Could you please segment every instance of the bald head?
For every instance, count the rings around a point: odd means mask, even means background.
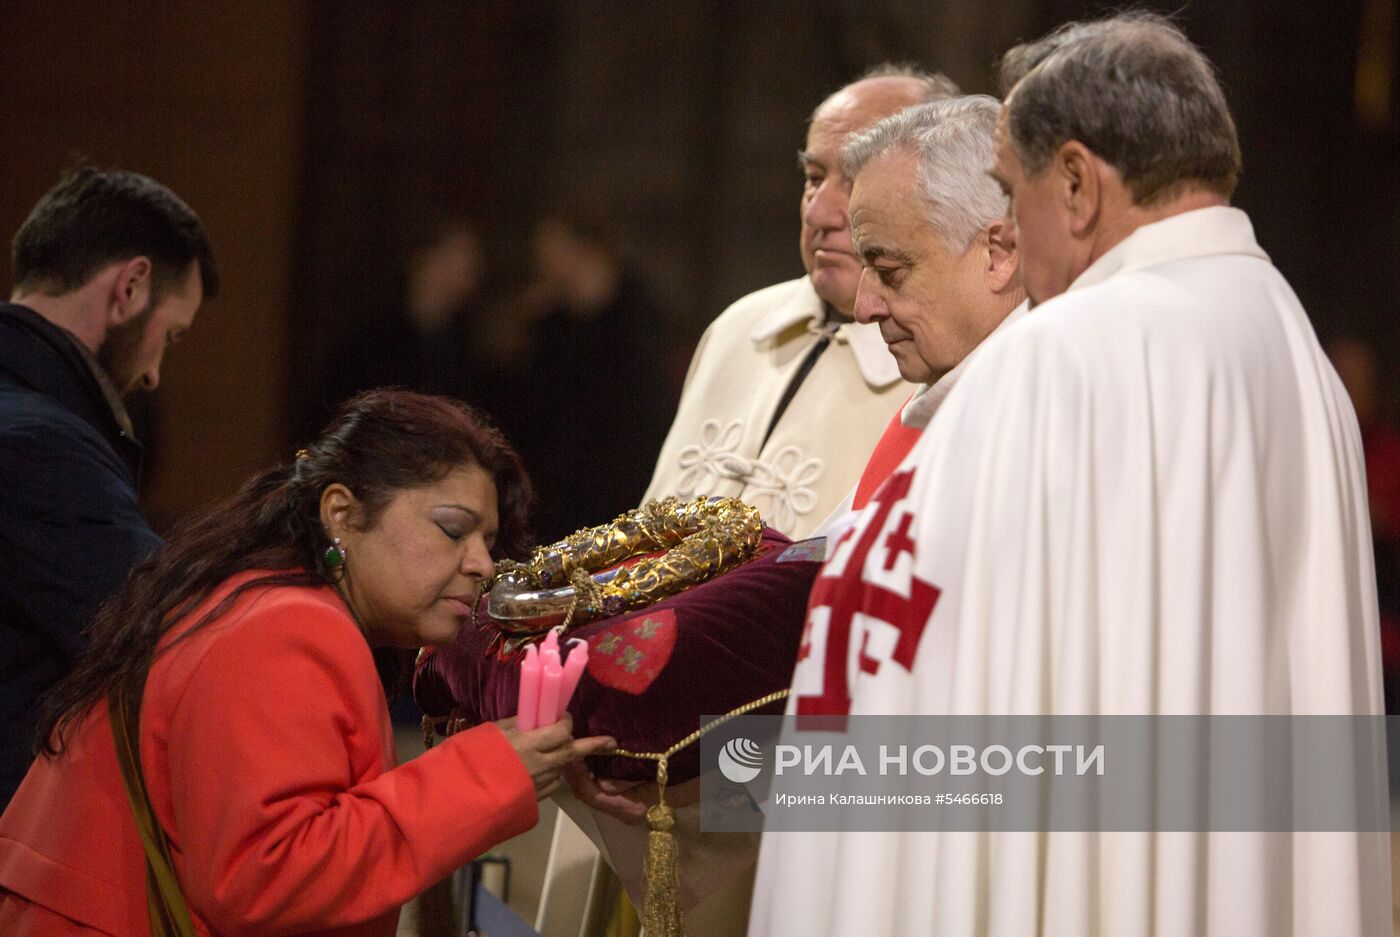
[[[905,107],[924,102],[929,89],[926,82],[916,78],[903,76],[881,76],[862,79],[844,87],[826,98],[812,113],[809,121],[814,122],[820,119],[840,120],[842,115],[853,116],[870,113],[887,116]],[[861,129],[869,125],[873,120],[864,120]]]
[[[840,168],[840,151],[849,136],[908,106],[948,98],[958,93],[957,86],[944,76],[884,65],[826,98],[812,114],[805,149],[798,155],[805,177],[802,201],[801,249],[804,265],[818,296],[845,316],[852,316],[861,267],[851,240],[848,210],[850,183]]]

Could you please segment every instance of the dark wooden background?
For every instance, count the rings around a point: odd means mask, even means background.
[[[680,361],[709,319],[750,289],[798,275],[796,155],[807,114],[824,95],[880,59],[911,60],[946,71],[969,91],[991,91],[993,59],[1011,43],[1105,6],[1069,0],[694,2],[492,0],[433,2],[55,3],[0,2],[0,121],[7,143],[0,180],[0,229],[8,239],[40,195],[76,157],[144,171],[167,183],[200,212],[214,238],[227,286],[170,359],[157,400],[156,451],[147,497],[152,513],[168,519],[222,497],[254,469],[288,454],[323,417],[329,350],[393,301],[396,252],[406,225],[426,208],[460,210],[482,226],[496,284],[505,289],[527,277],[530,223],[553,206],[580,199],[616,213],[628,255],[668,311],[660,322]],[[1398,0],[1197,0],[1166,5],[1219,66],[1241,130],[1246,168],[1237,199],[1324,333],[1358,333],[1379,345],[1392,372],[1400,326],[1400,62]],[[1390,76],[1380,113],[1357,105],[1358,54]]]

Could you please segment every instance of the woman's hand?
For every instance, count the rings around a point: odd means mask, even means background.
[[[496,723],[521,759],[534,781],[537,799],[548,797],[558,788],[569,765],[579,762],[582,758],[597,754],[603,754],[617,747],[612,737],[599,736],[577,739],[572,738],[572,718],[567,712],[559,722],[528,731],[517,730],[514,717]]]

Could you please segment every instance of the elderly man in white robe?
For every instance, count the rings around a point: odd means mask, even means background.
[[[968,365],[976,348],[990,335],[1024,315],[1027,307],[1009,222],[1004,219],[1008,199],[984,170],[992,158],[999,103],[988,95],[969,95],[904,109],[849,139],[841,151],[841,167],[853,184],[850,203],[853,244],[862,267],[853,313],[859,323],[876,325],[904,379],[919,387],[877,444],[857,485],[817,532],[834,541],[904,457]]]
[[[1174,26],[1152,15],[1127,15],[1067,27],[1008,54],[994,175],[1010,196],[1022,271],[1034,309],[984,343],[920,440],[824,567],[811,595],[808,652],[796,671],[791,711],[806,714],[1375,715],[1381,712],[1376,602],[1361,451],[1355,417],[1297,299],[1256,241],[1247,216],[1227,204],[1241,163],[1234,125],[1210,63]],[[969,937],[1269,937],[1391,933],[1387,834],[1375,832],[1095,832],[1081,831],[765,834],[749,934]],[[931,608],[876,599],[932,595]],[[881,656],[892,633],[907,653]]]

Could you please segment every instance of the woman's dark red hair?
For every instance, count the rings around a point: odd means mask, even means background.
[[[500,524],[496,544],[497,557],[521,557],[528,544],[527,513],[533,492],[520,460],[501,434],[473,408],[459,401],[398,390],[378,390],[359,395],[345,404],[323,434],[295,459],[254,476],[233,498],[177,528],[164,548],[134,569],[121,590],[104,604],[91,627],[89,645],[74,671],[47,695],[39,720],[38,749],[49,756],[61,751],[68,728],[117,685],[142,685],[163,636],[199,606],[224,580],[245,570],[264,569],[277,571],[248,582],[183,632],[177,641],[220,616],[244,589],[268,585],[321,586],[330,580],[320,561],[330,542],[320,520],[320,495],[332,482],[346,485],[364,507],[364,526],[372,528],[383,508],[402,490],[433,483],[458,468],[477,464],[494,477]]]

